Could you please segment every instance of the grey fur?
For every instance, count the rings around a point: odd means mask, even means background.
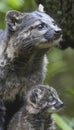
[[[48,50],[54,46],[56,46],[60,40],[61,33],[61,29],[56,25],[54,20],[44,12],[39,10],[43,10],[44,9],[39,9],[35,11],[30,13],[23,13],[16,11],[9,11],[6,15],[6,27],[5,31],[0,31],[0,101],[4,103],[8,101],[14,101],[17,95],[21,96],[20,97],[27,92],[27,90],[33,86],[38,84],[42,84],[44,80],[46,72],[47,61],[46,60],[46,56],[45,56]]]
[[[40,85],[36,86],[33,86],[35,87],[30,90],[29,91],[26,95],[25,99],[25,103],[19,112],[16,113],[11,120],[8,127],[8,130],[55,130],[54,123],[54,121],[52,119],[51,113],[53,113],[57,111],[63,106],[63,102],[59,99],[58,95],[55,89],[53,89],[53,88],[46,85]],[[57,106],[59,107],[56,107]]]

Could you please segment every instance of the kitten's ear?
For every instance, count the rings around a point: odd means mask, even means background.
[[[32,91],[31,100],[34,104],[35,103],[37,102],[38,96],[37,92],[34,90]]]
[[[6,20],[8,27],[11,31],[16,31],[21,23],[23,18],[23,13],[19,12],[20,11],[10,10],[12,11],[8,11],[6,15]]]

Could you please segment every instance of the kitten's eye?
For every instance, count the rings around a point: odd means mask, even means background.
[[[54,100],[54,99],[51,95],[48,100],[48,102],[53,102]]]
[[[36,29],[41,30],[47,28],[47,25],[44,23],[42,23],[38,25],[37,24]]]

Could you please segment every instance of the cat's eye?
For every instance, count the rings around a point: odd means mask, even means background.
[[[42,23],[38,25],[37,24],[36,29],[41,30],[45,29],[46,27],[47,29],[47,24],[43,23]]]
[[[56,21],[53,20],[52,22],[55,27],[56,25]]]

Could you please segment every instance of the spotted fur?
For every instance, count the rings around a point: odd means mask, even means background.
[[[46,60],[46,54],[48,50],[54,46],[56,46],[60,40],[61,33],[61,29],[60,29],[52,18],[43,11],[43,7],[40,5],[38,9],[36,11],[29,13],[22,13],[18,11],[12,10],[7,12],[6,17],[6,27],[5,31],[0,30],[0,99],[1,103],[0,107],[1,111],[5,111],[3,109],[4,106],[1,104],[7,104],[7,102],[13,102],[18,96],[21,100],[21,98],[27,91],[32,86],[43,83],[46,72],[47,61]],[[3,121],[1,120],[0,125],[0,127]],[[0,120],[1,119],[4,117],[0,116]]]
[[[8,130],[55,130],[54,122],[52,118],[52,113],[54,113],[59,110],[63,106],[63,102],[60,100],[58,95],[55,89],[51,87],[50,87],[47,85],[36,85],[38,86],[34,86],[31,90],[29,90],[25,97],[25,103],[21,109],[20,110],[20,111],[15,114],[11,120],[8,127]]]

